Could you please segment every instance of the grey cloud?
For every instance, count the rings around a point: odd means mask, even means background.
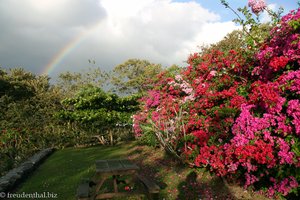
[[[62,27],[84,26],[95,22],[102,18],[106,16],[105,10],[101,8],[98,0],[84,0],[84,4],[82,0],[25,0],[1,0],[0,5],[0,17],[1,23],[6,24],[8,28],[9,26],[22,28],[25,27],[30,27],[34,28],[39,27]],[[41,7],[43,1],[52,2],[53,6],[49,6],[44,8]]]
[[[81,0],[51,0],[54,6],[53,8],[49,8],[39,9],[36,4],[43,1],[37,0],[0,0],[0,23],[1,27],[0,36],[0,66],[5,67],[23,67],[32,71],[38,73],[51,59],[69,40],[77,35],[80,31],[105,18],[106,16],[105,10],[100,6],[99,1],[95,0]]]

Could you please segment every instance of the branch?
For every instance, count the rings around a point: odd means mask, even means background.
[[[237,16],[241,23],[243,28],[243,31],[252,39],[257,43],[258,43],[254,37],[245,29],[245,24],[244,26],[243,21],[244,21],[240,16],[234,9],[230,7],[228,3],[224,0],[221,0],[221,2],[225,7],[226,8],[230,9],[233,13]]]

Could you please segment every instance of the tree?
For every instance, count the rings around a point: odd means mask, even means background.
[[[38,150],[47,147],[57,145],[57,143],[61,141],[61,137],[60,133],[56,127],[58,121],[53,118],[54,113],[60,108],[60,94],[55,87],[50,85],[48,76],[37,76],[20,68],[15,69],[5,70],[0,69],[0,148],[0,175],[4,171],[9,169],[17,164]]]
[[[75,130],[86,133],[86,136],[96,135],[106,135],[106,137],[109,132],[111,140],[114,131],[119,132],[118,126],[122,126],[124,130],[126,125],[128,125],[126,128],[130,130],[132,122],[131,115],[139,109],[139,104],[137,100],[140,96],[134,95],[121,98],[115,94],[104,92],[101,88],[93,87],[85,87],[72,98],[67,98],[62,101],[64,108],[57,113],[57,117],[68,127]]]
[[[146,60],[132,59],[130,59],[121,64],[116,66],[113,70],[111,77],[111,82],[114,87],[113,90],[121,94],[127,94],[127,95],[135,93],[142,93],[148,90],[151,86],[151,81],[150,80],[157,75],[162,71],[162,68],[160,64],[153,64]]]
[[[58,78],[57,85],[58,87],[65,96],[66,97],[71,97],[83,88],[88,87],[90,86],[103,88],[107,82],[108,77],[107,73],[103,71],[99,68],[94,68],[96,69],[88,69],[90,70],[79,73],[81,72],[65,72],[60,74]]]

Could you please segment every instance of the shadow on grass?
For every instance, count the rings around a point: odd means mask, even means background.
[[[192,169],[178,161],[178,160],[161,149],[147,150],[148,147],[137,147],[128,153],[128,158],[140,166],[140,173],[149,178],[161,187],[160,198],[161,199],[197,200],[202,199],[236,199],[235,196],[230,193],[230,191],[219,177],[212,176],[203,169]]]
[[[198,173],[196,171],[192,171],[187,175],[185,180],[179,183],[177,188],[179,192],[179,193],[176,199],[208,199],[224,199],[228,200],[232,199],[236,199],[230,192],[228,188],[226,187],[222,181],[222,179],[218,177],[214,177],[210,180],[204,180],[198,177]]]
[[[138,165],[140,167],[139,174],[140,174],[148,178],[156,183],[162,190],[166,188],[168,186],[167,185],[164,181],[164,176],[161,176],[162,167],[157,161],[158,158],[159,160],[160,154],[159,156],[160,150],[156,149],[153,150],[153,148],[154,147],[139,147],[139,146],[135,148],[128,154],[128,158]],[[153,151],[148,151],[148,148],[152,150]]]

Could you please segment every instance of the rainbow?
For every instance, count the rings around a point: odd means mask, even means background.
[[[100,23],[99,20],[98,22],[90,26],[72,39],[62,48],[58,51],[58,53],[54,55],[48,63],[42,70],[40,73],[42,75],[48,75],[60,64],[62,60],[66,57],[75,49],[92,33],[99,27]]]

